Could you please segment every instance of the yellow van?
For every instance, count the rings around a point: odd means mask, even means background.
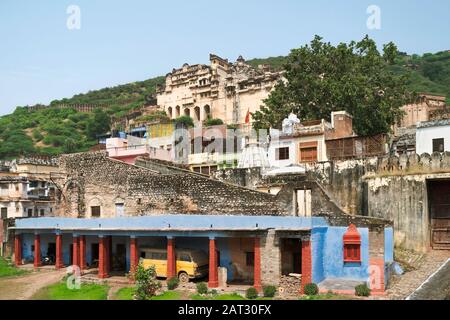
[[[189,249],[176,249],[176,273],[181,283],[187,283],[191,279],[201,278],[208,275],[208,270],[209,262],[207,254],[201,250]],[[156,271],[157,277],[166,278],[167,276],[167,249],[140,248],[140,257],[143,264],[144,268],[148,268],[154,265]]]

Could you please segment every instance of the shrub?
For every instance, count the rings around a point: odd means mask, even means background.
[[[178,127],[179,125],[184,126],[187,128],[189,128],[194,127],[194,123],[192,118],[188,116],[181,116],[175,119],[175,123],[177,126]]]
[[[276,287],[272,285],[268,285],[263,287],[263,291],[264,297],[269,297],[271,298],[275,296],[276,292]]]
[[[304,293],[309,296],[317,295],[319,292],[318,286],[317,285],[313,283],[308,283],[310,284],[306,284],[304,288]]]
[[[212,289],[214,290],[211,290],[210,294],[211,292],[211,295],[216,296],[214,295],[218,295],[218,291],[216,289]]]
[[[135,295],[138,300],[146,300],[156,295],[156,291],[162,286],[156,279],[156,273],[154,265],[147,269],[143,267],[142,263],[139,264],[136,269],[134,276],[136,283],[135,291]]]
[[[246,298],[249,299],[256,299],[258,297],[258,293],[256,289],[253,287],[251,287],[246,290]]]
[[[371,291],[367,284],[360,284],[355,287],[355,295],[357,296],[361,296],[366,297],[370,296]]]
[[[178,287],[179,283],[179,279],[177,277],[173,277],[167,280],[167,284],[168,290],[173,290]]]
[[[223,120],[219,119],[209,118],[208,119],[204,121],[205,126],[207,127],[219,125],[224,125]]]
[[[206,283],[202,282],[198,283],[197,282],[197,286],[196,284],[198,294],[206,294],[208,292],[208,288]]]

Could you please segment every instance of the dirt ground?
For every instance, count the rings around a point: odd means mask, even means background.
[[[24,276],[5,278],[0,279],[0,300],[26,300],[31,298],[38,290],[61,280],[66,273],[65,270],[55,271],[57,270],[43,270],[38,272],[34,272]]]

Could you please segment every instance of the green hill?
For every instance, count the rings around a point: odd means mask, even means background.
[[[164,83],[164,77],[158,77],[148,80],[121,85],[76,95],[71,98],[52,101],[49,108],[29,112],[25,107],[19,107],[11,114],[0,117],[0,159],[11,158],[23,155],[38,154],[55,155],[65,153],[85,151],[96,144],[96,135],[108,131],[111,116],[119,117],[151,100],[157,85]],[[434,54],[426,54],[422,56],[401,54],[397,59],[395,64],[390,67],[393,72],[400,74],[406,74],[409,78],[409,87],[412,92],[425,92],[446,96],[450,105],[450,52],[445,51]],[[107,105],[106,110],[97,110],[93,113],[82,113],[72,109],[59,109],[55,107],[62,104],[90,104]],[[253,59],[246,62],[255,67],[260,64],[268,64],[281,71],[287,57],[280,56],[263,59]]]

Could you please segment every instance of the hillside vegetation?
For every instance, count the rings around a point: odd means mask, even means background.
[[[164,83],[164,77],[157,77],[148,80],[121,85],[76,95],[71,98],[52,101],[49,108],[30,112],[25,107],[19,107],[11,114],[0,117],[0,159],[6,159],[25,155],[36,154],[55,155],[66,153],[85,151],[96,144],[96,136],[109,130],[111,116],[121,117],[130,110],[137,108],[150,101],[158,85]],[[450,52],[441,52],[434,54],[426,54],[422,56],[401,54],[396,60],[394,65],[388,66],[395,73],[408,75],[408,88],[413,92],[427,92],[446,96],[450,99]],[[109,106],[104,111],[98,110],[93,113],[81,113],[71,109],[64,109],[50,108],[61,104],[96,104]],[[288,58],[283,56],[264,59],[253,59],[246,62],[255,67],[260,64],[268,64],[280,71]]]

